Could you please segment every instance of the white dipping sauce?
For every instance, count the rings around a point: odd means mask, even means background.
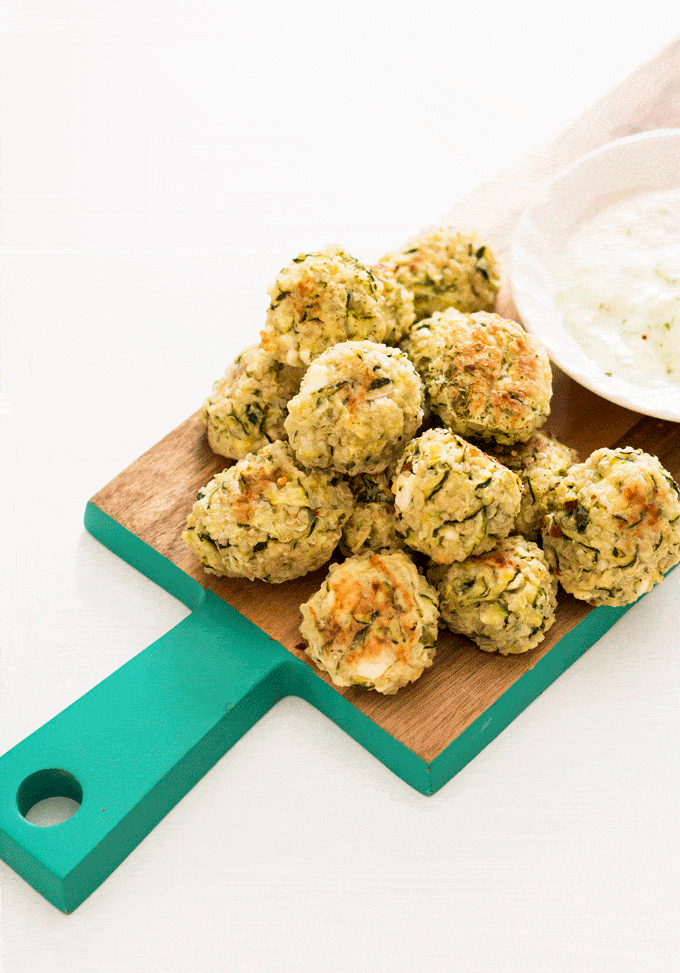
[[[570,238],[564,249],[558,270],[556,302],[563,315],[566,328],[590,358],[599,364],[604,372],[649,389],[680,386],[680,190],[629,196],[601,211]]]

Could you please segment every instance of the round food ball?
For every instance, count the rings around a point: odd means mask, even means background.
[[[503,655],[523,653],[537,646],[543,639],[555,620],[557,583],[551,574],[541,549],[534,543],[520,536],[510,536],[499,541],[492,550],[451,565],[434,567],[427,575],[439,590],[441,615],[451,631],[465,635],[486,652],[498,652]]]
[[[558,484],[551,496],[552,509],[545,519],[542,531],[544,551],[548,562],[565,590],[592,605],[622,606],[631,603],[661,580],[665,572],[680,560],[680,499],[678,486],[656,456],[627,447],[618,449],[598,448],[585,462],[571,467],[566,478]]]
[[[384,306],[384,288],[367,268],[339,247],[330,246],[321,251],[300,255],[281,271],[273,285],[268,290],[271,300],[261,338],[262,347],[278,360],[294,367],[308,366],[311,361],[332,345],[349,340],[368,339],[379,342],[383,341],[389,329]]]
[[[219,380],[214,384],[211,394],[202,405],[201,419],[206,427],[209,445],[214,452],[238,461],[267,443],[288,438],[283,425],[287,412],[287,402],[297,393],[304,372],[278,362],[260,347],[253,345],[241,352]]]
[[[369,268],[383,289],[384,310],[388,325],[388,330],[384,340],[386,344],[397,344],[405,337],[415,320],[414,301],[413,294],[401,283],[397,279],[394,272],[394,267],[383,263],[379,263]]]
[[[384,256],[381,262],[392,266],[399,281],[414,294],[416,321],[452,307],[464,312],[489,311],[493,309],[500,281],[498,265],[490,248],[479,241],[476,235],[460,233],[450,226],[443,226],[421,233],[407,242],[404,246]]]
[[[426,387],[428,405],[451,430],[463,436],[494,440],[505,444],[527,441],[544,422],[550,411],[552,376],[548,355],[536,339],[515,322],[483,311],[469,316],[451,309],[415,325],[401,346],[412,360]]]
[[[436,563],[459,561],[492,548],[499,538],[509,535],[514,528],[514,521],[520,506],[521,482],[517,475],[465,440],[447,430],[434,429],[426,432],[408,445],[398,465],[393,483],[397,529],[409,547],[427,554]]]
[[[432,665],[438,629],[438,600],[436,592],[419,572],[411,559],[403,551],[383,554],[369,553],[350,558],[340,564],[334,564],[320,589],[301,608],[303,619],[300,630],[307,643],[306,652],[318,667],[329,674],[334,684],[340,686],[361,686],[388,695],[420,677],[425,669]]]
[[[404,541],[396,529],[394,502],[394,494],[391,488],[391,476],[386,472],[370,475],[363,474],[349,479],[348,483],[354,498],[354,507],[344,527],[340,546],[341,552],[347,556],[373,551],[401,550],[404,546]]]
[[[299,469],[288,443],[276,442],[264,447],[214,477],[200,492],[188,519],[183,538],[201,560],[208,573],[278,583],[299,577],[322,566],[331,556],[340,538],[343,526],[352,508],[352,495],[346,483],[335,474]]]
[[[500,463],[516,472],[522,481],[522,496],[520,509],[515,522],[516,531],[533,542],[539,539],[542,522],[549,509],[552,492],[562,478],[566,476],[571,466],[580,460],[576,451],[544,433],[536,432],[526,443],[491,447],[489,451]]]
[[[288,403],[288,415],[284,425],[298,461],[305,466],[334,469],[351,475],[380,472],[396,460],[419,427],[423,416],[423,389],[419,376],[406,355],[398,349],[368,341],[340,343],[327,350],[314,361],[303,378],[299,393]]]

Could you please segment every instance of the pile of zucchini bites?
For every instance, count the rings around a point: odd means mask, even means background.
[[[389,695],[416,679],[433,663],[440,618],[453,632],[465,634],[486,652],[521,653],[537,647],[555,620],[557,585],[593,605],[625,605],[650,589],[680,558],[680,499],[678,487],[656,457],[633,449],[599,449],[582,463],[574,451],[540,430],[550,411],[552,385],[549,358],[535,338],[516,323],[492,313],[499,284],[498,264],[488,246],[447,226],[420,234],[370,268],[335,246],[296,257],[269,288],[271,301],[259,344],[245,349],[215,384],[201,411],[211,449],[237,462],[214,477],[199,493],[182,537],[212,574],[282,583],[322,567],[338,548],[345,559],[333,561],[319,590],[301,608],[306,654],[340,686],[360,686]]]

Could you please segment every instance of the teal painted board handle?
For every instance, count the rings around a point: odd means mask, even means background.
[[[287,692],[284,670],[304,666],[264,633],[209,591],[202,602],[188,617],[0,759],[0,857],[59,909],[68,913],[83,901],[116,867],[186,793],[259,718]],[[29,823],[23,816],[36,801],[52,796],[65,796],[81,799],[81,806],[69,820],[48,828]]]

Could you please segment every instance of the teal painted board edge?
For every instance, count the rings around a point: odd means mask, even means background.
[[[546,655],[539,660],[534,667],[523,675],[429,765],[431,793],[436,791],[454,776],[497,736],[532,702],[575,662],[631,608],[632,604],[620,608],[602,607],[592,610],[580,623],[561,638]]]
[[[129,531],[91,502],[87,502],[83,523],[88,532],[110,550],[175,597],[187,607],[193,610],[205,601],[206,590],[196,581],[166,558]]]
[[[43,862],[24,847],[3,828],[0,828],[0,858],[33,888],[49,902],[62,912],[67,913],[72,912],[67,903],[63,883],[60,877],[48,868]]]
[[[378,725],[317,676],[310,667],[291,656],[294,666],[288,672],[288,694],[298,696],[317,708],[374,756],[398,777],[424,795],[431,793],[428,763]]]
[[[285,695],[297,695],[319,709],[404,781],[425,795],[433,794],[471,760],[631,607],[594,609],[429,765],[352,705],[299,660],[216,595],[200,585],[94,505],[88,504],[84,525],[93,536],[193,610],[187,618],[0,759],[0,857],[56,907],[69,913],[97,888],[186,793],[257,720]],[[140,667],[133,684],[146,680],[146,692],[156,697],[156,687],[167,680],[166,667],[153,659],[165,645],[177,654],[177,686],[182,685],[197,650],[217,653],[207,676],[217,673],[225,682],[202,684],[198,697],[203,704],[206,691],[214,711],[198,728],[192,746],[168,755],[167,765],[134,797],[113,827],[95,837],[80,833],[87,814],[82,812],[92,784],[87,771],[56,748],[50,748],[55,729],[100,692],[111,690],[130,667]],[[83,780],[83,806],[71,820],[46,830],[28,824],[19,813],[15,795],[25,776],[42,767],[61,765]]]

